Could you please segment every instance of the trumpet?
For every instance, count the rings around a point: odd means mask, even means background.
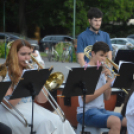
[[[111,75],[112,76],[108,75],[109,78],[114,78],[116,76],[120,76],[120,75],[116,73],[107,65],[103,62],[101,62],[102,65],[106,67],[106,68],[110,70],[111,74]],[[106,60],[110,61],[109,60],[111,59],[106,58]]]
[[[91,59],[91,55],[90,57],[92,49],[92,45],[90,45],[88,46],[84,49],[84,54],[87,58]],[[103,65],[108,69],[109,69],[112,75],[113,76],[109,76],[107,77],[113,78],[117,76],[121,76],[120,75],[115,73],[110,67],[107,66],[109,65],[107,65],[103,62],[100,63]],[[106,58],[106,62],[110,63],[117,71],[119,68],[120,67],[108,58]],[[127,90],[123,89],[122,90],[127,94],[128,94]]]
[[[84,50],[84,55],[89,59],[91,59],[91,57],[92,45],[87,46]],[[117,74],[107,65],[102,61],[101,64],[106,67],[106,68],[110,70],[112,76],[110,76],[108,75],[109,78],[114,78],[115,76],[119,76],[119,74]],[[118,68],[118,65],[117,65],[112,61],[110,59],[106,58],[106,62],[107,62],[113,65],[115,68],[116,69],[118,70],[119,66]]]
[[[62,110],[51,94],[49,91],[51,91],[57,88],[62,84],[64,79],[64,75],[60,72],[54,72],[56,73],[52,73],[49,77],[44,86],[44,88],[47,93],[50,97],[50,98],[46,95],[43,89],[40,91],[42,91],[44,95],[47,99],[53,108],[59,116],[63,122],[66,120],[64,112]],[[43,68],[35,58],[31,55],[32,61],[36,63],[35,64],[39,65],[38,66],[38,69],[43,69]],[[31,64],[27,61],[25,61],[29,69],[30,67],[30,69],[34,68],[32,64]],[[57,108],[60,110],[60,113],[57,109]],[[57,107],[56,109],[56,105]]]
[[[26,128],[29,125],[25,117],[24,116],[20,111],[13,106],[5,97],[3,99],[12,108],[18,113],[18,115],[20,115],[24,119],[24,122],[13,111],[10,110],[10,108],[7,107],[5,103],[1,102],[2,106],[5,107],[11,114],[14,115],[15,117],[18,118],[19,121],[23,123]],[[25,123],[24,123],[25,122]]]
[[[5,100],[6,104],[3,102],[1,102],[1,105],[6,108],[9,112],[17,118],[18,118],[19,121],[23,123],[26,128],[28,125],[28,123],[26,119],[22,113],[17,109],[8,101],[6,97],[4,97],[3,100],[4,102]],[[7,72],[7,69],[5,64],[1,64],[0,67],[0,75],[2,78],[2,82],[3,80],[6,76]],[[16,111],[14,112],[18,112],[16,113],[20,116],[18,116],[9,108],[7,107],[9,106],[14,110]],[[24,121],[24,122],[19,118],[22,117]]]

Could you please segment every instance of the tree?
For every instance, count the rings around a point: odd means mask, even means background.
[[[6,27],[7,31],[19,32],[26,35],[27,33],[32,36],[36,26],[39,26],[42,30],[43,28],[43,35],[46,34],[55,34],[53,33],[60,34],[70,34],[71,36],[73,25],[73,0],[20,0],[8,0],[6,3]],[[90,8],[93,7],[97,7],[102,10],[102,11],[104,15],[103,20],[103,24],[104,26],[109,25],[113,25],[114,28],[114,22],[122,22],[124,25],[128,20],[128,19],[132,18],[134,10],[134,1],[132,0],[86,0],[82,1],[80,0],[76,0],[76,35],[85,30],[88,25],[89,25],[87,17],[87,13]],[[2,17],[2,12],[3,8],[0,8],[0,14]],[[2,20],[1,18],[0,23],[2,25],[3,25]],[[2,2],[0,2],[0,7],[2,7]]]

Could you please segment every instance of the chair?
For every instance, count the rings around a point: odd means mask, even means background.
[[[109,129],[107,128],[103,128],[89,127],[85,126],[84,131],[85,132],[90,132],[90,134],[102,134],[104,132],[109,132]],[[82,128],[82,126],[79,122],[77,126],[76,134],[81,134]]]

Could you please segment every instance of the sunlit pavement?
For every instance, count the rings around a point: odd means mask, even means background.
[[[69,71],[69,69],[67,68],[79,67],[81,66],[77,63],[73,63],[65,62],[66,63],[58,62],[53,62],[55,61],[49,62],[47,58],[43,58],[43,59],[45,63],[45,68],[49,68],[49,67],[53,66],[53,72],[58,72],[56,71],[61,72],[62,72],[64,76],[64,80],[66,81]]]

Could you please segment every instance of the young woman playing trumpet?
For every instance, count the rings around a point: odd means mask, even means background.
[[[25,61],[29,61],[31,58],[31,46],[27,41],[18,39],[19,40],[15,40],[12,44],[8,55],[6,61],[7,70],[7,74],[4,80],[5,81],[12,81],[12,84],[8,90],[6,94],[6,96],[9,95],[11,95],[16,85],[19,81],[22,74],[25,69],[26,71],[27,65]],[[75,134],[74,130],[72,128],[67,120],[64,121],[66,122],[62,122],[58,115],[52,113],[46,109],[34,103],[34,126],[33,130],[36,131],[36,134]],[[2,122],[9,126],[12,130],[13,134],[29,134],[31,130],[31,128],[29,127],[25,127],[17,118],[1,105],[0,106],[0,122]],[[8,101],[23,114],[29,123],[31,123],[32,104],[31,100],[32,101],[31,97],[24,97],[26,98],[22,98],[11,100]],[[42,92],[42,90],[35,98],[37,102],[42,103],[46,102],[47,101]],[[11,110],[13,109],[10,110],[13,112],[15,112]]]

